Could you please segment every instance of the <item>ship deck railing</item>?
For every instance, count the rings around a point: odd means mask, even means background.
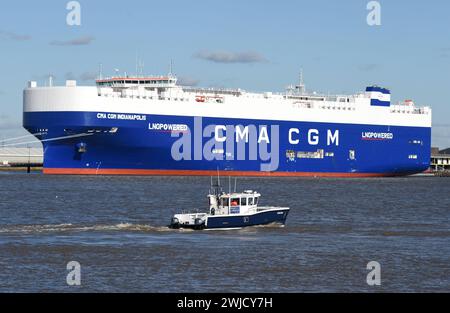
[[[203,93],[218,94],[229,95],[238,96],[242,95],[244,91],[240,89],[232,89],[212,88],[200,88],[183,86],[182,88],[184,92],[193,93],[197,93],[201,94]]]
[[[291,100],[293,105],[297,105],[298,108],[311,109],[332,109],[355,110],[355,103],[356,98],[369,98],[365,95],[341,96],[324,96],[312,94],[307,94],[297,95],[282,93],[270,93],[270,96],[266,93],[262,93],[257,95],[265,98],[273,98],[277,97],[286,100]],[[165,100],[188,101],[190,96],[197,94],[230,95],[233,96],[241,96],[246,92],[240,89],[228,89],[204,88],[182,87],[183,92],[191,95],[183,97],[181,96],[164,97],[153,92],[145,93],[138,92],[129,94],[125,94],[115,91],[106,92],[105,87],[101,87],[97,96],[119,98],[130,98],[156,100]],[[412,106],[404,103],[390,105],[390,113],[413,114],[421,114],[426,115],[430,112],[429,107],[425,106],[421,107]],[[250,97],[256,94],[248,94]]]

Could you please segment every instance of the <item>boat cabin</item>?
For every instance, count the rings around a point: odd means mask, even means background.
[[[224,193],[217,195],[212,194],[208,195],[209,200],[210,212],[213,215],[243,214],[253,213],[257,211],[257,207],[261,194],[255,191],[249,190],[240,193],[230,193],[228,194]]]

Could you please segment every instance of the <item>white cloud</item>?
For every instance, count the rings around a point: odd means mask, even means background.
[[[218,63],[258,63],[267,62],[266,58],[257,52],[252,51],[244,52],[217,51],[201,51],[194,54],[194,57],[197,58]]]
[[[379,64],[371,63],[369,64],[363,64],[358,66],[358,69],[361,71],[368,72],[376,70],[380,68],[381,66]]]
[[[191,77],[183,76],[179,76],[178,79],[177,84],[181,86],[196,86],[199,84],[199,80]]]
[[[450,48],[446,47],[448,48],[443,48],[439,49],[439,57],[442,58],[449,58],[450,56]]]
[[[50,45],[59,46],[73,46],[88,45],[92,43],[95,39],[94,37],[90,36],[83,36],[85,37],[81,37],[70,40],[64,41],[55,40],[50,42]]]
[[[85,82],[86,81],[94,81],[97,77],[97,73],[91,72],[85,72],[78,75],[73,72],[70,71],[65,74],[64,77],[67,80],[76,80]]]
[[[26,41],[31,39],[31,36],[22,34],[18,34],[13,32],[8,31],[4,31],[0,30],[0,40],[1,38],[3,39],[17,41]]]
[[[97,79],[97,73],[91,72],[86,72],[82,73],[79,77],[79,79],[82,81],[92,81],[96,79]]]
[[[91,72],[85,72],[79,75],[74,74],[72,71],[70,71],[65,74],[65,79],[68,80],[90,81],[92,81],[96,79],[97,77],[97,73]]]
[[[75,74],[74,73],[70,71],[71,72],[67,72],[65,75],[65,80],[75,80],[77,79]]]

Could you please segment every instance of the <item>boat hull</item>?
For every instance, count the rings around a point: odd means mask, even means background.
[[[218,215],[210,215],[204,219],[204,223],[172,223],[169,227],[176,229],[184,228],[185,229],[204,230],[213,229],[236,229],[255,226],[274,224],[284,225],[290,208],[274,208],[272,209],[268,209],[262,210],[256,213],[248,214],[240,214]]]
[[[287,216],[289,212],[289,209],[274,209],[272,210],[267,210],[253,214],[245,215],[236,215],[214,216],[209,216],[205,225],[205,229],[217,229],[238,228],[242,228],[251,226],[255,226],[273,224],[277,224],[284,225],[286,221]]]
[[[219,169],[222,175],[245,176],[282,176],[367,177],[407,175],[422,172],[429,168],[430,156],[431,127],[421,127],[327,123],[243,119],[205,118],[140,114],[134,119],[110,119],[102,117],[117,113],[101,112],[24,112],[23,121],[24,127],[42,141],[44,148],[44,174],[114,175],[212,175]],[[252,138],[242,143],[234,140],[224,142],[223,149],[215,149],[228,133],[222,127],[235,126],[255,126],[256,146],[252,146]],[[181,131],[165,130],[166,125],[178,127]],[[212,158],[206,154],[212,143],[216,144],[212,150]],[[269,142],[264,147],[266,137]]]

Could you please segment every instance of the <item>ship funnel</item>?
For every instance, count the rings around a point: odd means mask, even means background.
[[[391,98],[391,94],[389,89],[377,86],[370,86],[366,88],[366,94],[370,97],[372,106],[384,106],[388,107],[390,106]]]

